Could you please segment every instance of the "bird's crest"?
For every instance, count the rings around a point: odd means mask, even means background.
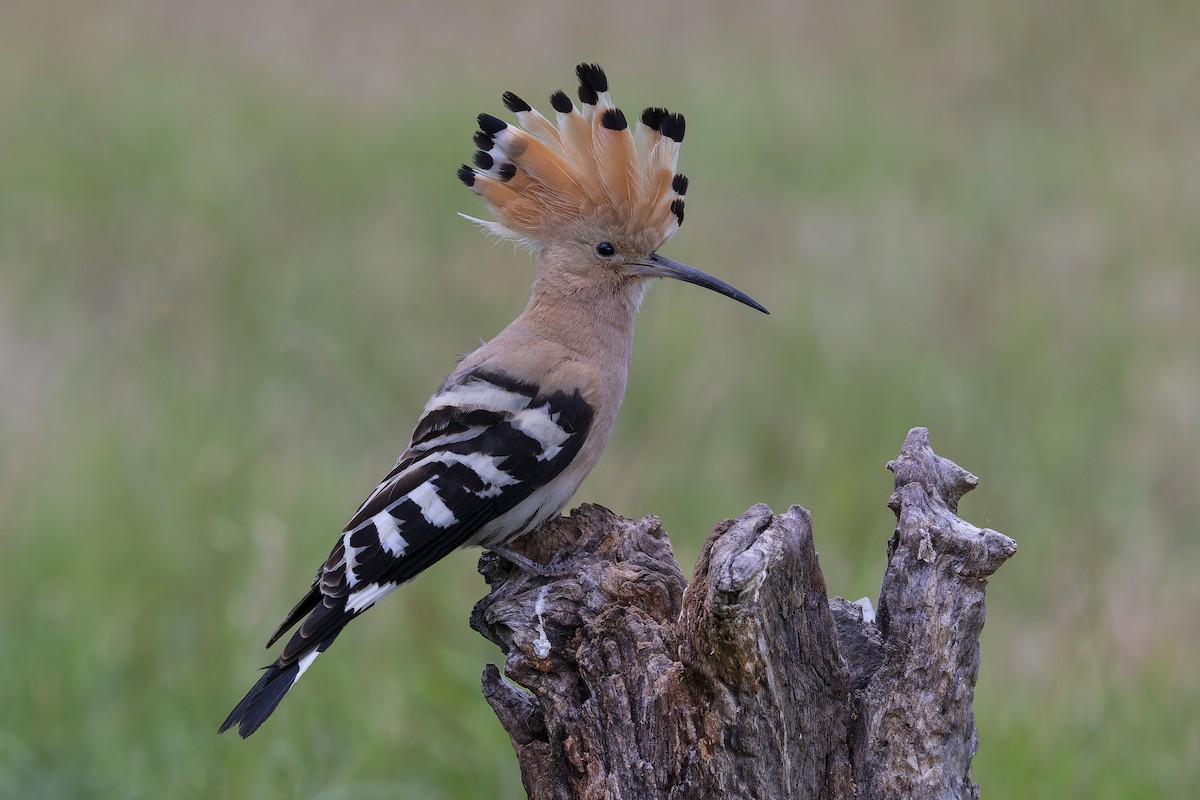
[[[461,181],[484,199],[496,222],[469,218],[493,234],[521,242],[535,249],[549,236],[568,231],[577,221],[600,221],[655,240],[650,249],[657,249],[675,234],[683,220],[687,178],[676,172],[679,149],[685,130],[684,116],[656,107],[646,108],[632,126],[609,96],[607,76],[597,64],[580,64],[577,68],[579,107],[561,90],[549,96],[557,119],[552,122],[511,91],[502,95],[505,106],[518,117],[519,127],[487,114],[479,114],[474,166],[462,165],[457,173]]]

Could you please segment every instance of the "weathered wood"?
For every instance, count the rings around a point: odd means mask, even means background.
[[[682,638],[681,659],[700,688],[698,708],[701,712],[700,749],[712,755],[699,761],[689,777],[688,797],[841,798],[852,788],[847,738],[849,675],[838,653],[837,636],[814,546],[809,513],[796,505],[776,517],[766,505],[755,505],[735,521],[718,526],[702,551],[680,623]]]
[[[472,613],[472,626],[504,650],[507,682],[493,664],[484,671],[483,691],[516,748],[526,792],[535,800],[593,799],[978,797],[969,769],[977,744],[971,701],[978,668],[985,579],[1016,551],[1015,542],[993,531],[979,530],[953,515],[959,498],[977,483],[972,475],[932,452],[924,429],[913,429],[892,468],[897,486],[890,503],[898,519],[875,620],[865,618],[861,607],[827,595],[807,512],[795,505],[779,516],[762,504],[713,529],[688,586],[660,524],[653,516],[634,523],[592,504],[542,526],[514,548],[536,561],[549,562],[559,552],[577,554],[568,575],[551,577],[526,574],[498,556],[484,555],[479,564],[491,590]]]
[[[987,579],[1017,550],[1015,541],[999,533],[971,525],[955,516],[959,499],[978,484],[978,478],[932,451],[925,428],[911,430],[897,459],[887,464],[895,476],[895,490],[888,503],[899,521],[888,549],[889,561],[880,596],[877,624],[883,643],[883,660],[859,699],[863,724],[853,746],[864,754],[857,767],[861,798],[978,798],[980,788],[970,780],[970,765],[978,745],[972,703],[980,659],[979,638],[985,619],[984,595]]]

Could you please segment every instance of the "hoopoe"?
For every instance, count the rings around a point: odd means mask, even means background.
[[[495,222],[466,217],[496,236],[521,242],[536,253],[536,273],[527,307],[506,329],[463,359],[427,403],[406,450],[349,521],[309,589],[270,638],[268,647],[303,619],[281,653],[219,728],[221,733],[237,723],[241,737],[252,735],[276,708],[283,696],[351,621],[456,548],[473,544],[494,550],[530,572],[541,568],[503,545],[559,514],[605,449],[625,393],[632,348],[634,319],[649,283],[656,278],[672,278],[707,287],[767,314],[764,306],[722,281],[657,253],[682,224],[688,179],[675,171],[686,124],[683,116],[655,106],[644,110],[634,132],[610,98],[605,73],[594,63],[577,66],[579,108],[560,90],[549,97],[557,118],[554,124],[511,91],[502,98],[521,126],[481,113],[473,166],[462,165],[457,177],[483,199]]]

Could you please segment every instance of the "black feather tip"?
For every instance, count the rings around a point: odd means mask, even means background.
[[[457,176],[462,183],[468,187],[473,187],[475,180],[475,172],[470,166],[463,164],[457,169]]]
[[[685,201],[677,197],[671,204],[670,209],[675,215],[679,225],[682,225],[684,219]]]
[[[601,120],[602,126],[610,130],[619,131],[625,130],[628,126],[625,116],[621,110],[616,108],[604,111]]]
[[[494,164],[494,158],[488,153],[481,150],[474,153],[473,160],[474,164],[480,169],[485,171],[491,169]]]
[[[672,182],[672,189],[681,196],[686,195],[689,182],[687,177],[681,173],[674,176]]]
[[[511,163],[504,163],[499,166],[497,173],[501,181],[506,182],[510,181],[515,176],[516,166]]]
[[[530,105],[514,93],[510,91],[506,91],[502,96],[502,100],[507,109],[514,113],[526,112],[532,110]]]
[[[484,113],[480,113],[477,118],[478,125],[482,132],[493,136],[507,127],[507,123],[491,115]]]
[[[685,120],[683,114],[673,113],[665,113],[660,121],[659,130],[663,135],[668,137],[678,143],[683,141],[685,130]]]
[[[493,137],[481,130],[475,132],[473,140],[475,145],[478,149],[486,151],[492,149],[493,143]]]
[[[576,68],[576,74],[581,85],[589,87],[594,92],[599,93],[608,91],[608,83],[606,75],[602,68],[596,64],[581,63]]]
[[[669,113],[666,108],[654,107],[648,107],[643,110],[641,117],[642,123],[651,129],[657,131],[660,129],[662,119]]]
[[[572,109],[573,105],[570,99],[565,92],[560,90],[553,93],[550,97],[550,102],[555,111],[564,114],[569,113]]]

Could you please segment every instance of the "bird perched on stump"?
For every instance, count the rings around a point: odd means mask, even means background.
[[[527,307],[506,329],[463,359],[427,403],[405,451],[348,522],[307,593],[287,615],[266,646],[300,623],[281,654],[220,726],[221,733],[236,724],[243,738],[255,732],[320,653],[326,651],[348,623],[456,548],[475,544],[498,552],[528,571],[548,570],[505,548],[505,544],[559,514],[604,451],[626,390],[636,314],[651,280],[669,277],[706,287],[766,313],[761,305],[729,284],[657,253],[682,225],[688,180],[676,170],[685,117],[662,108],[646,108],[632,127],[610,98],[605,73],[594,63],[577,66],[579,107],[560,91],[550,96],[554,123],[510,91],[502,99],[520,126],[481,113],[473,164],[459,168],[457,177],[483,199],[495,221],[471,219],[492,234],[524,244],[536,253],[536,273]]]

